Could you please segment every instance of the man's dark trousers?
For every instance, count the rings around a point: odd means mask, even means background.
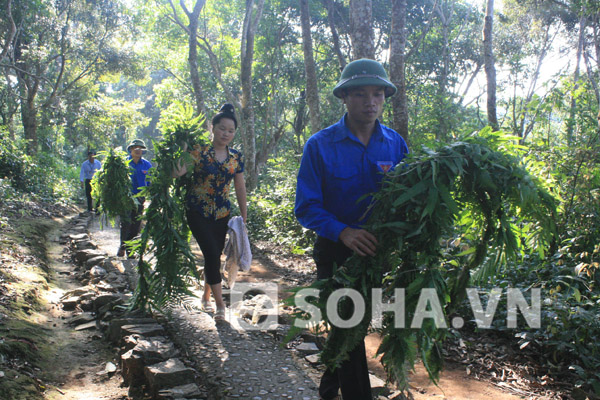
[[[325,400],[333,399],[338,393],[341,388],[341,393],[344,400],[371,400],[372,398],[364,340],[349,353],[349,359],[345,361],[337,368],[334,371],[326,370],[321,379],[319,390],[319,394]],[[317,279],[326,279],[332,276],[334,265],[340,266],[354,253],[340,241],[336,242],[326,239],[322,237],[318,237],[315,243],[313,255],[317,268]]]
[[[85,193],[87,201],[87,207],[88,211],[92,212],[92,203],[93,205],[92,194],[91,179],[85,179],[84,186],[85,184]]]
[[[138,198],[139,203],[136,207],[128,216],[122,217],[120,223],[121,223],[120,236],[121,248],[125,248],[125,242],[133,239],[139,234],[141,227],[141,221],[140,217],[144,210],[144,198]],[[127,251],[127,255],[129,256],[129,251]]]

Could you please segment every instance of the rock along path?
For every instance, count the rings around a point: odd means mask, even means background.
[[[308,365],[304,358],[297,356],[293,350],[282,348],[281,343],[274,334],[265,331],[245,330],[238,322],[233,313],[228,312],[225,321],[215,321],[210,314],[200,310],[200,298],[191,300],[186,306],[172,310],[170,322],[174,332],[173,337],[204,378],[204,383],[210,390],[211,398],[220,399],[249,399],[253,400],[286,399],[311,400],[318,399],[317,384],[320,374],[317,369]],[[89,229],[93,241],[100,249],[112,256],[117,253],[119,242],[119,229],[108,226],[101,227],[96,217]],[[129,274],[133,274],[133,263],[125,261],[123,264],[129,267]],[[198,290],[197,297],[201,294]]]

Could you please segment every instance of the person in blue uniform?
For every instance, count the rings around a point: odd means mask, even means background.
[[[91,181],[96,171],[101,168],[101,163],[96,158],[95,160],[96,152],[92,150],[89,150],[87,156],[88,156],[87,160],[82,163],[80,171],[80,181],[81,187],[85,189],[85,193],[87,201],[87,211],[91,212],[93,208],[92,192]]]
[[[142,157],[143,153],[146,148],[145,143],[140,139],[135,139],[129,143],[126,151],[130,153],[129,162],[131,183],[132,185],[131,190],[134,195],[138,194],[144,187],[149,185],[149,174],[152,164],[147,160]],[[136,197],[138,203],[135,209],[127,216],[121,217],[120,226],[121,224],[120,235],[120,246],[116,256],[120,257],[124,256],[127,251],[125,243],[134,238],[139,234],[141,226],[141,216],[143,212],[145,199],[142,197]]]
[[[327,279],[333,275],[335,265],[341,266],[353,253],[366,257],[374,256],[377,250],[377,239],[373,234],[363,228],[373,193],[377,191],[384,176],[409,153],[407,144],[398,133],[379,122],[385,100],[396,92],[396,88],[390,81],[382,65],[375,60],[361,59],[349,63],[342,72],[340,80],[332,93],[342,100],[347,112],[337,123],[314,134],[305,145],[297,180],[295,215],[300,223],[317,234],[313,255],[317,269],[317,279]],[[319,393],[323,400],[337,399],[340,391],[344,400],[366,400],[372,398],[365,348],[363,341],[349,355],[349,359],[334,370],[327,369],[321,379]]]

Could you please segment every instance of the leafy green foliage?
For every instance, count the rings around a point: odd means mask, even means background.
[[[314,233],[302,227],[294,216],[294,212],[296,185],[296,172],[298,168],[298,159],[291,151],[283,156],[268,161],[266,169],[259,178],[258,188],[249,197],[248,206],[249,234],[252,240],[267,240],[282,246],[295,253],[304,253],[311,247],[314,240]]]
[[[77,168],[69,165],[55,154],[44,152],[37,153],[33,156],[27,155],[23,149],[24,144],[9,137],[7,132],[0,128],[0,179],[2,179],[2,189],[0,189],[0,199],[5,199],[26,194],[30,197],[39,198],[40,200],[64,203],[76,198]]]
[[[488,287],[505,287],[510,286],[523,288],[536,287],[541,289],[543,303],[540,329],[526,328],[516,333],[498,324],[493,327],[509,336],[519,338],[518,346],[533,346],[541,356],[539,361],[560,378],[572,382],[577,390],[587,392],[589,397],[600,396],[600,377],[597,372],[600,365],[600,326],[597,318],[600,306],[599,282],[600,248],[598,241],[600,226],[598,215],[600,200],[598,193],[600,170],[598,155],[599,138],[594,119],[595,113],[583,112],[577,117],[582,127],[580,134],[574,137],[572,145],[562,145],[559,140],[550,147],[535,146],[531,155],[547,177],[553,180],[552,191],[560,200],[558,220],[558,249],[543,262],[528,256],[516,262],[512,262],[495,276],[482,282]],[[506,318],[506,304],[501,301],[496,311],[496,318],[499,322]]]
[[[151,177],[151,184],[143,189],[140,194],[151,201],[145,212],[146,224],[142,232],[140,241],[132,248],[140,257],[138,265],[139,279],[132,304],[133,307],[143,309],[161,309],[167,306],[181,302],[185,296],[193,295],[188,288],[192,278],[199,279],[194,256],[189,245],[190,234],[185,215],[185,192],[188,177],[174,179],[173,175],[178,163],[182,160],[188,164],[188,171],[193,171],[191,155],[185,150],[197,144],[208,142],[208,133],[202,130],[203,116],[194,117],[192,108],[179,108],[178,112],[167,115],[162,123],[163,140],[154,143],[156,168]],[[148,254],[148,259],[143,258]]]
[[[99,93],[88,99],[81,99],[73,107],[77,106],[77,113],[81,116],[74,122],[72,131],[67,132],[68,136],[75,135],[69,139],[76,143],[81,142],[80,133],[84,131],[87,135],[88,147],[98,149],[115,147],[136,137],[136,133],[150,123],[148,118],[139,111],[145,106],[141,101],[125,101],[115,97],[119,95],[125,98],[125,94],[113,93],[109,96]],[[94,135],[93,132],[114,132],[114,135]]]
[[[92,180],[92,196],[99,201],[99,210],[107,219],[114,226],[117,217],[122,218],[129,218],[130,213],[134,210],[137,205],[137,201],[133,196],[131,189],[130,169],[126,153],[121,150],[110,149],[108,152],[101,152],[100,155],[105,155],[106,157],[101,169],[97,171]]]
[[[9,180],[12,186],[17,189],[24,190],[26,189],[26,184],[25,165],[24,154],[19,150],[14,141],[9,138],[7,132],[1,129],[0,134],[0,178]]]
[[[600,377],[597,372],[600,365],[600,323],[598,319],[598,308],[600,304],[600,294],[594,289],[595,281],[585,274],[581,275],[574,273],[574,267],[580,261],[568,253],[568,247],[562,247],[552,256],[542,262],[534,257],[526,256],[518,262],[509,262],[509,266],[484,285],[483,293],[491,287],[501,288],[514,287],[524,290],[533,287],[540,288],[542,301],[540,328],[534,329],[523,323],[518,323],[519,330],[506,328],[507,305],[504,299],[497,305],[492,329],[512,340],[518,337],[515,347],[531,349],[539,356],[536,362],[563,381],[569,381],[579,390],[591,392],[587,397],[594,398],[591,394],[600,395]],[[459,313],[469,313],[468,305],[465,301]]]
[[[337,288],[345,287],[357,290],[365,299],[367,312],[358,326],[350,329],[341,329],[333,326],[321,358],[330,366],[337,366],[366,334],[371,320],[371,288],[383,288],[384,298],[391,299],[395,288],[406,288],[405,303],[407,327],[413,319],[420,295],[424,289],[433,289],[438,295],[443,308],[451,309],[464,298],[471,271],[483,262],[490,246],[497,249],[509,258],[524,251],[550,247],[556,230],[554,222],[555,206],[554,199],[543,189],[541,184],[521,166],[518,159],[498,150],[507,139],[487,129],[480,132],[480,136],[471,136],[435,151],[425,148],[397,167],[384,181],[381,191],[376,194],[371,216],[366,228],[377,236],[379,245],[376,257],[353,256],[337,271],[332,279],[318,283],[324,297]],[[381,330],[384,340],[379,350],[388,375],[406,388],[406,365],[411,365],[419,355],[434,382],[442,366],[441,344],[446,334],[446,329],[440,329],[430,320],[425,320],[421,327],[396,329],[390,316],[385,316]],[[453,259],[463,266],[448,276],[443,276],[442,264],[453,260],[444,259],[442,249],[443,239],[454,236],[456,227],[461,225],[464,235],[470,238],[471,246]],[[338,303],[341,318],[352,313],[352,301],[346,297]]]

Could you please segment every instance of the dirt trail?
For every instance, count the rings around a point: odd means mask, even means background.
[[[75,330],[68,322],[74,313],[63,310],[60,306],[60,299],[68,291],[80,287],[81,283],[72,277],[73,265],[69,262],[65,263],[64,256],[65,250],[64,246],[58,243],[59,230],[53,230],[49,238],[48,245],[48,257],[53,278],[52,285],[48,291],[43,294],[49,306],[48,315],[55,349],[55,354],[49,361],[47,372],[56,384],[46,392],[45,398],[49,400],[94,400],[106,399],[114,400],[127,398],[127,388],[120,387],[121,381],[120,376],[107,372],[106,368],[108,364],[118,365],[116,349],[112,348],[102,337],[101,333],[95,329],[85,330]]]
[[[27,343],[29,352],[0,354],[0,399],[5,400],[36,399],[42,398],[50,400],[115,400],[127,398],[127,388],[120,387],[122,380],[115,372],[106,371],[107,365],[118,365],[117,351],[104,340],[100,331],[95,329],[78,330],[68,323],[77,312],[64,310],[60,301],[64,294],[83,285],[75,278],[74,269],[64,245],[59,243],[59,238],[66,223],[65,219],[45,217],[23,219],[19,222],[23,228],[20,238],[26,247],[14,247],[15,251],[9,247],[10,239],[3,243],[4,253],[1,276],[10,277],[4,283],[4,306],[11,310],[21,306],[26,312],[9,321],[0,321],[7,324],[8,330],[1,331],[0,344],[6,341]],[[36,237],[25,234],[26,230],[44,232]],[[9,303],[24,296],[28,303]],[[35,386],[23,381],[22,376],[28,376]],[[0,314],[0,319],[7,317]]]

